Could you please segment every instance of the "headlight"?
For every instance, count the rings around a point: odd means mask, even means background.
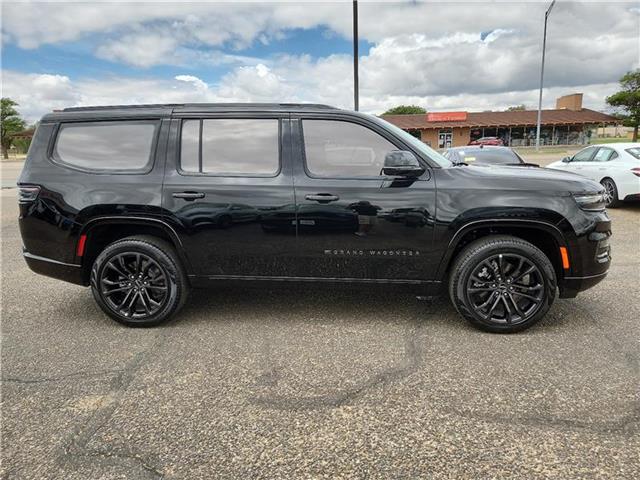
[[[582,209],[588,211],[604,211],[606,206],[605,193],[592,193],[590,194],[574,194],[573,197],[580,207]]]

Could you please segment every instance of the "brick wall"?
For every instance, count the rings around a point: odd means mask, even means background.
[[[422,129],[421,132],[421,140],[429,145],[433,148],[438,148],[438,131],[433,129]]]
[[[452,129],[453,136],[452,137],[452,146],[464,146],[468,144],[470,140],[470,127],[464,127],[462,128],[456,128]],[[439,129],[423,129],[421,132],[421,140],[429,145],[434,149],[438,149],[438,139]]]
[[[465,146],[469,144],[470,138],[470,130],[469,126],[464,128],[457,128],[453,129],[453,146]]]

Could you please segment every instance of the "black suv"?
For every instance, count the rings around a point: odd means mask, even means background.
[[[610,226],[600,185],[576,175],[552,170],[456,165],[409,134],[374,116],[317,105],[280,104],[183,104],[71,108],[45,115],[38,127],[19,184],[20,224],[26,262],[35,272],[89,287],[101,308],[114,319],[129,326],[152,326],[166,320],[183,306],[190,289],[222,281],[337,282],[396,285],[429,297],[446,288],[458,312],[479,328],[494,332],[513,332],[527,328],[544,316],[557,295],[569,298],[603,280],[610,263]]]

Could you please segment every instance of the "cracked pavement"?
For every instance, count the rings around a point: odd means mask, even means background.
[[[640,478],[640,334],[638,330],[640,270],[640,206],[629,206],[609,212],[614,222],[613,267],[606,281],[575,299],[557,300],[544,322],[522,334],[505,336],[477,332],[460,319],[445,298],[425,301],[397,291],[292,285],[243,289],[231,286],[197,293],[175,321],[156,329],[128,329],[108,319],[95,305],[89,290],[32,274],[21,257],[14,190],[2,190],[2,479],[282,478],[616,478]]]

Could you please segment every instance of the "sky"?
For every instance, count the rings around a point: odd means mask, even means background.
[[[352,1],[320,2],[170,2],[166,1],[110,2],[2,2],[2,96],[18,100],[20,113],[32,123],[50,110],[81,105],[204,102],[315,102],[353,109]],[[469,111],[500,110],[519,103],[537,109],[544,14],[549,1],[415,2],[359,1],[360,110],[378,114],[397,104],[416,104],[430,111],[465,110]],[[575,92],[584,93],[584,107],[607,111],[605,98],[616,91],[619,78],[627,71],[640,67],[640,1],[604,2],[558,0],[549,16],[543,106],[552,109],[558,96]]]

